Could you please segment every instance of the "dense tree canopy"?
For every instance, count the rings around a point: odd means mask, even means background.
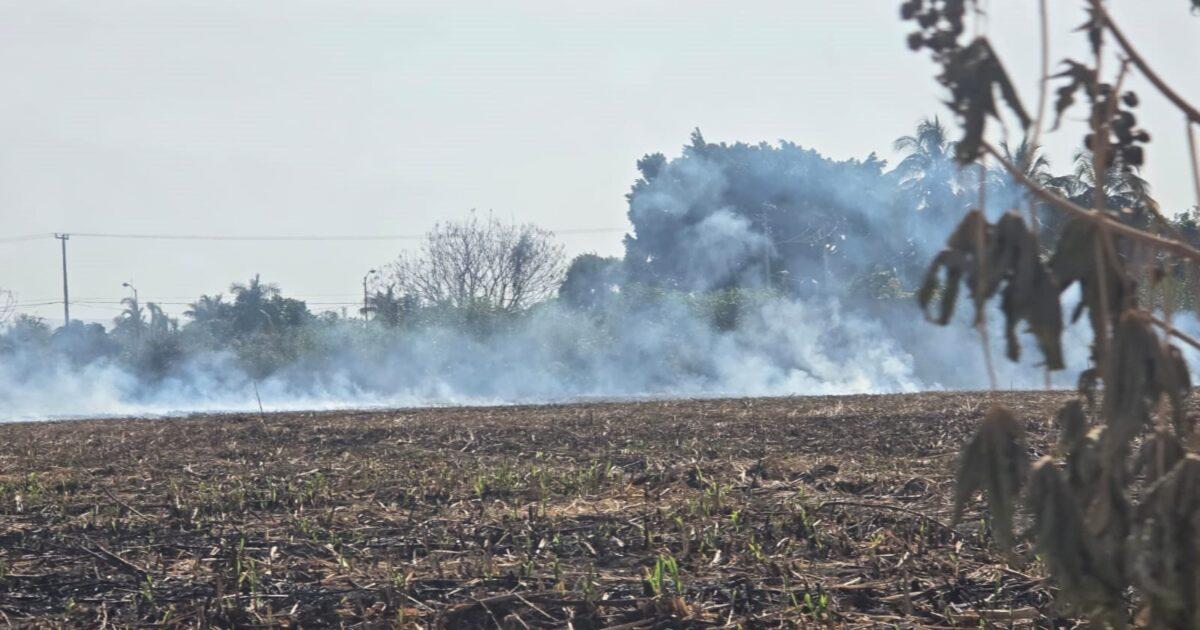
[[[623,281],[621,270],[621,259],[604,257],[588,253],[574,258],[568,268],[558,292],[558,297],[571,307],[592,308],[602,305],[617,293]]]
[[[923,230],[962,209],[950,153],[934,122],[899,144],[913,151],[898,171],[885,172],[885,162],[872,154],[865,159],[835,160],[790,142],[728,145],[708,143],[697,130],[679,158],[668,160],[660,154],[646,156],[637,163],[641,175],[627,197],[633,233],[625,238],[625,271],[628,281],[687,291],[766,286],[796,293],[843,282],[882,263],[900,273],[917,268]]]

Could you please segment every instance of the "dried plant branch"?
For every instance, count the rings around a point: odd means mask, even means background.
[[[1095,146],[1093,153],[1093,170],[1095,180],[1092,195],[1094,216],[1104,216],[1107,208],[1107,199],[1105,190],[1109,159],[1108,152],[1112,118],[1116,110],[1117,98],[1108,99],[1107,107],[1100,111],[1094,108],[1091,122]],[[1107,221],[1100,221],[1094,237],[1098,242],[1094,249],[1095,265],[1097,270],[1100,316],[1096,321],[1104,323],[1094,331],[1097,357],[1106,357],[1108,346],[1108,326],[1112,320],[1106,275],[1111,272],[1105,262],[1105,251],[1114,249]],[[1098,94],[1102,63],[1102,48],[1096,47],[1096,66],[1093,78],[1093,89]],[[1128,70],[1129,60],[1123,58],[1113,94],[1119,94]]]
[[[1186,134],[1188,142],[1189,155],[1193,180],[1196,196],[1197,207],[1200,207],[1200,157],[1197,156],[1197,142],[1195,137],[1194,124],[1189,120],[1185,121],[1186,127]]]
[[[1100,0],[1091,0],[1090,4],[1100,17],[1108,31],[1112,33],[1128,57],[1138,69],[1159,91],[1165,97],[1177,107],[1193,122],[1200,124],[1200,110],[1186,101],[1165,82],[1157,73],[1152,70],[1114,22]]]
[[[1039,85],[1038,101],[1036,115],[1026,145],[1027,149],[1022,159],[1021,169],[1025,172],[1033,160],[1038,148],[1046,111],[1048,85],[1050,80],[1049,67],[1049,42],[1047,0],[1039,0],[1040,46],[1040,61],[1041,77]],[[1035,239],[1040,231],[1039,221],[1034,203],[1029,199],[1027,206],[1031,226]]]
[[[1131,67],[1140,68],[1165,95],[1188,114],[1187,131],[1198,202],[1200,198],[1200,173],[1193,125],[1200,115],[1154,75],[1109,18],[1100,0],[1090,0],[1089,20],[1083,25],[1093,57],[1091,65],[1068,59],[1067,84],[1059,88],[1056,109],[1060,117],[1082,90],[1091,104],[1085,145],[1091,152],[1090,161],[1081,163],[1090,200],[1084,208],[1028,176],[1030,154],[1011,161],[984,140],[978,121],[964,120],[964,127],[981,155],[991,154],[1031,197],[1068,212],[1052,254],[1043,266],[1034,238],[1016,213],[1008,213],[993,227],[975,210],[956,228],[932,264],[917,299],[925,309],[942,287],[941,324],[953,308],[957,282],[965,276],[979,311],[1006,279],[1001,305],[1010,323],[1026,318],[1048,359],[1061,356],[1061,290],[1079,282],[1083,297],[1072,318],[1087,311],[1093,328],[1092,366],[1079,375],[1079,399],[1067,403],[1058,413],[1061,432],[1057,453],[1038,462],[1029,475],[1021,425],[1011,413],[991,411],[961,454],[954,513],[957,519],[978,490],[984,490],[996,540],[1006,553],[1012,552],[1014,510],[1020,494],[1035,526],[1030,529],[1037,551],[1060,589],[1060,597],[1099,625],[1125,628],[1131,619],[1140,627],[1200,628],[1200,572],[1194,569],[1200,559],[1200,455],[1183,445],[1194,430],[1185,406],[1193,381],[1176,340],[1200,350],[1200,340],[1177,330],[1170,321],[1171,297],[1163,284],[1164,313],[1157,314],[1138,302],[1136,277],[1150,287],[1167,275],[1164,267],[1148,268],[1167,256],[1196,265],[1200,252],[1153,204],[1130,201],[1150,223],[1135,227],[1110,209],[1109,184],[1120,184],[1117,167],[1126,172],[1143,164],[1148,134],[1135,127],[1136,93],[1121,91]],[[1112,32],[1125,50],[1113,83],[1102,82],[1106,32]],[[912,0],[906,13],[920,24],[941,23],[944,5]],[[937,47],[955,46],[961,26],[950,19],[950,37],[932,28],[917,33]],[[1131,449],[1150,430],[1138,456],[1140,468],[1131,472],[1126,465]],[[1045,1],[1043,0],[1043,98],[1046,78]],[[971,275],[986,272],[996,279],[977,288]],[[986,248],[975,235],[982,228],[988,230]],[[955,105],[979,96],[956,93]],[[1042,110],[1031,133],[1040,134]]]
[[[1109,98],[1101,120],[1093,121],[1093,132],[1098,141],[1097,150],[1093,152],[1094,164],[1093,168],[1096,169],[1096,184],[1093,196],[1095,209],[1103,210],[1106,205],[1104,189],[1105,179],[1111,160],[1108,151],[1110,147],[1109,136],[1112,130],[1112,121],[1117,109],[1118,98]],[[1122,58],[1120,67],[1113,91],[1114,96],[1120,94],[1127,76],[1130,62],[1128,58]],[[1100,73],[1097,71],[1097,82]]]
[[[978,259],[978,280],[976,290],[976,328],[979,335],[987,373],[989,380],[989,388],[994,391],[998,386],[998,381],[991,354],[990,343],[987,330],[987,320],[985,304],[987,297],[986,285],[988,274],[986,263],[986,256],[980,255]],[[978,202],[980,212],[985,214],[986,194],[986,183],[987,171],[982,158],[979,163]],[[981,253],[986,251],[986,222],[980,221],[975,231],[976,249]]]
[[[1076,216],[1104,223],[1110,231],[1114,234],[1152,245],[1182,258],[1200,263],[1200,251],[1183,242],[1149,233],[1137,228],[1112,220],[1104,212],[1098,215],[1066,199],[1028,178],[1017,166],[1006,160],[996,148],[985,141],[983,145],[985,151],[996,158],[1003,167],[1037,197],[1055,206]]]
[[[1180,242],[1186,242],[1186,240],[1176,225],[1169,220],[1161,211],[1156,204],[1146,204],[1145,208],[1148,210],[1155,222],[1166,232],[1170,234],[1172,238]]]
[[[1094,237],[1097,241],[1097,245],[1093,248],[1096,273],[1098,279],[1097,286],[1099,297],[1098,303],[1100,311],[1100,316],[1094,320],[1095,345],[1096,345],[1095,356],[1099,359],[1107,357],[1108,339],[1108,327],[1111,321],[1111,315],[1109,311],[1109,301],[1107,276],[1109,272],[1105,263],[1104,251],[1111,242],[1110,235],[1101,221],[1100,228],[1096,230]],[[1097,321],[1101,325],[1095,325]]]
[[[1151,322],[1163,329],[1168,335],[1173,336],[1196,349],[1200,351],[1200,341],[1180,331],[1169,322],[1147,311],[1147,315]]]
[[[1049,26],[1047,0],[1039,0],[1040,68],[1041,72],[1036,115],[1027,146],[1024,162],[1020,167],[1026,172],[1038,149],[1045,116],[1048,88],[1050,79],[1049,66]],[[1039,235],[1041,228],[1036,206],[1032,199],[1027,199],[1026,204],[1034,241],[1040,251]],[[1052,386],[1051,371],[1046,365],[1043,370],[1045,389],[1049,390]]]
[[[1040,140],[1044,120],[1047,101],[1048,85],[1050,80],[1049,63],[1049,48],[1048,13],[1046,0],[1039,0],[1040,50],[1041,79],[1039,83],[1039,89],[1037,111],[1030,137],[1030,148],[1036,148]],[[1021,166],[1028,166],[1028,162],[1033,159],[1032,152],[1028,152],[1025,159],[1027,163]]]

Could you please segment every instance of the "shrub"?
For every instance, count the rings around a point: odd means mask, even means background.
[[[1091,366],[1079,376],[1079,396],[1062,407],[1055,418],[1061,435],[1053,455],[1029,462],[1023,426],[1008,409],[992,408],[960,457],[955,513],[957,519],[977,490],[986,494],[995,540],[1008,552],[1019,540],[1031,540],[1066,601],[1101,624],[1124,627],[1129,621],[1127,594],[1135,593],[1137,625],[1166,628],[1200,627],[1200,454],[1192,449],[1193,428],[1183,409],[1191,380],[1179,349],[1167,341],[1172,336],[1200,347],[1170,324],[1170,306],[1179,288],[1162,269],[1197,264],[1200,254],[1150,203],[1131,214],[1127,204],[1112,204],[1105,183],[1141,167],[1148,135],[1136,127],[1137,96],[1121,88],[1132,64],[1186,114],[1189,137],[1200,120],[1200,112],[1170,91],[1137,54],[1099,0],[1090,0],[1083,29],[1095,59],[1088,63],[1067,60],[1055,107],[1060,118],[1079,95],[1088,105],[1089,130],[1085,140],[1091,173],[1099,174],[1091,189],[1068,199],[1049,191],[1027,175],[1028,164],[1012,161],[991,146],[985,136],[988,120],[1000,117],[997,95],[1026,134],[1026,143],[1036,148],[1043,115],[1029,116],[986,36],[961,44],[968,5],[964,0],[907,0],[901,14],[920,26],[908,39],[913,49],[929,49],[943,70],[938,80],[950,91],[950,105],[962,123],[964,133],[955,150],[963,165],[992,156],[1034,197],[1057,208],[1068,217],[1047,259],[1038,240],[1037,215],[1029,202],[1030,226],[1015,211],[989,223],[981,209],[966,215],[932,265],[917,299],[934,322],[947,324],[962,283],[972,302],[986,352],[985,303],[999,294],[1006,323],[1008,357],[1020,355],[1018,324],[1028,326],[1049,369],[1063,368],[1060,293],[1077,282],[1083,298],[1073,317],[1087,313],[1093,331]],[[1126,59],[1107,83],[1100,61],[1108,38],[1115,39]],[[1018,535],[1013,526],[1022,511],[1032,526]]]

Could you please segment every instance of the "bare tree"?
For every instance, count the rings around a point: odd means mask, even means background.
[[[564,272],[564,255],[562,246],[554,242],[552,233],[530,224],[503,223],[491,216],[483,220],[473,213],[468,219],[458,222],[439,223],[428,232],[419,252],[402,255],[387,268],[387,282],[401,294],[411,294],[427,304],[464,308],[477,308],[506,311],[520,310],[555,294]]]

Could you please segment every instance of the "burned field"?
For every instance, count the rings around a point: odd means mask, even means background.
[[[989,548],[985,518],[977,511],[955,528],[948,526],[955,457],[986,410],[989,399],[1009,405],[1027,425],[1035,452],[1046,449],[1047,419],[1066,394],[1014,393],[833,397],[577,404],[555,406],[202,416],[169,420],[105,420],[0,425],[0,622],[18,625],[329,626],[650,628],[908,625],[934,627],[1051,625],[1057,609],[1037,563],[1009,566]]]

